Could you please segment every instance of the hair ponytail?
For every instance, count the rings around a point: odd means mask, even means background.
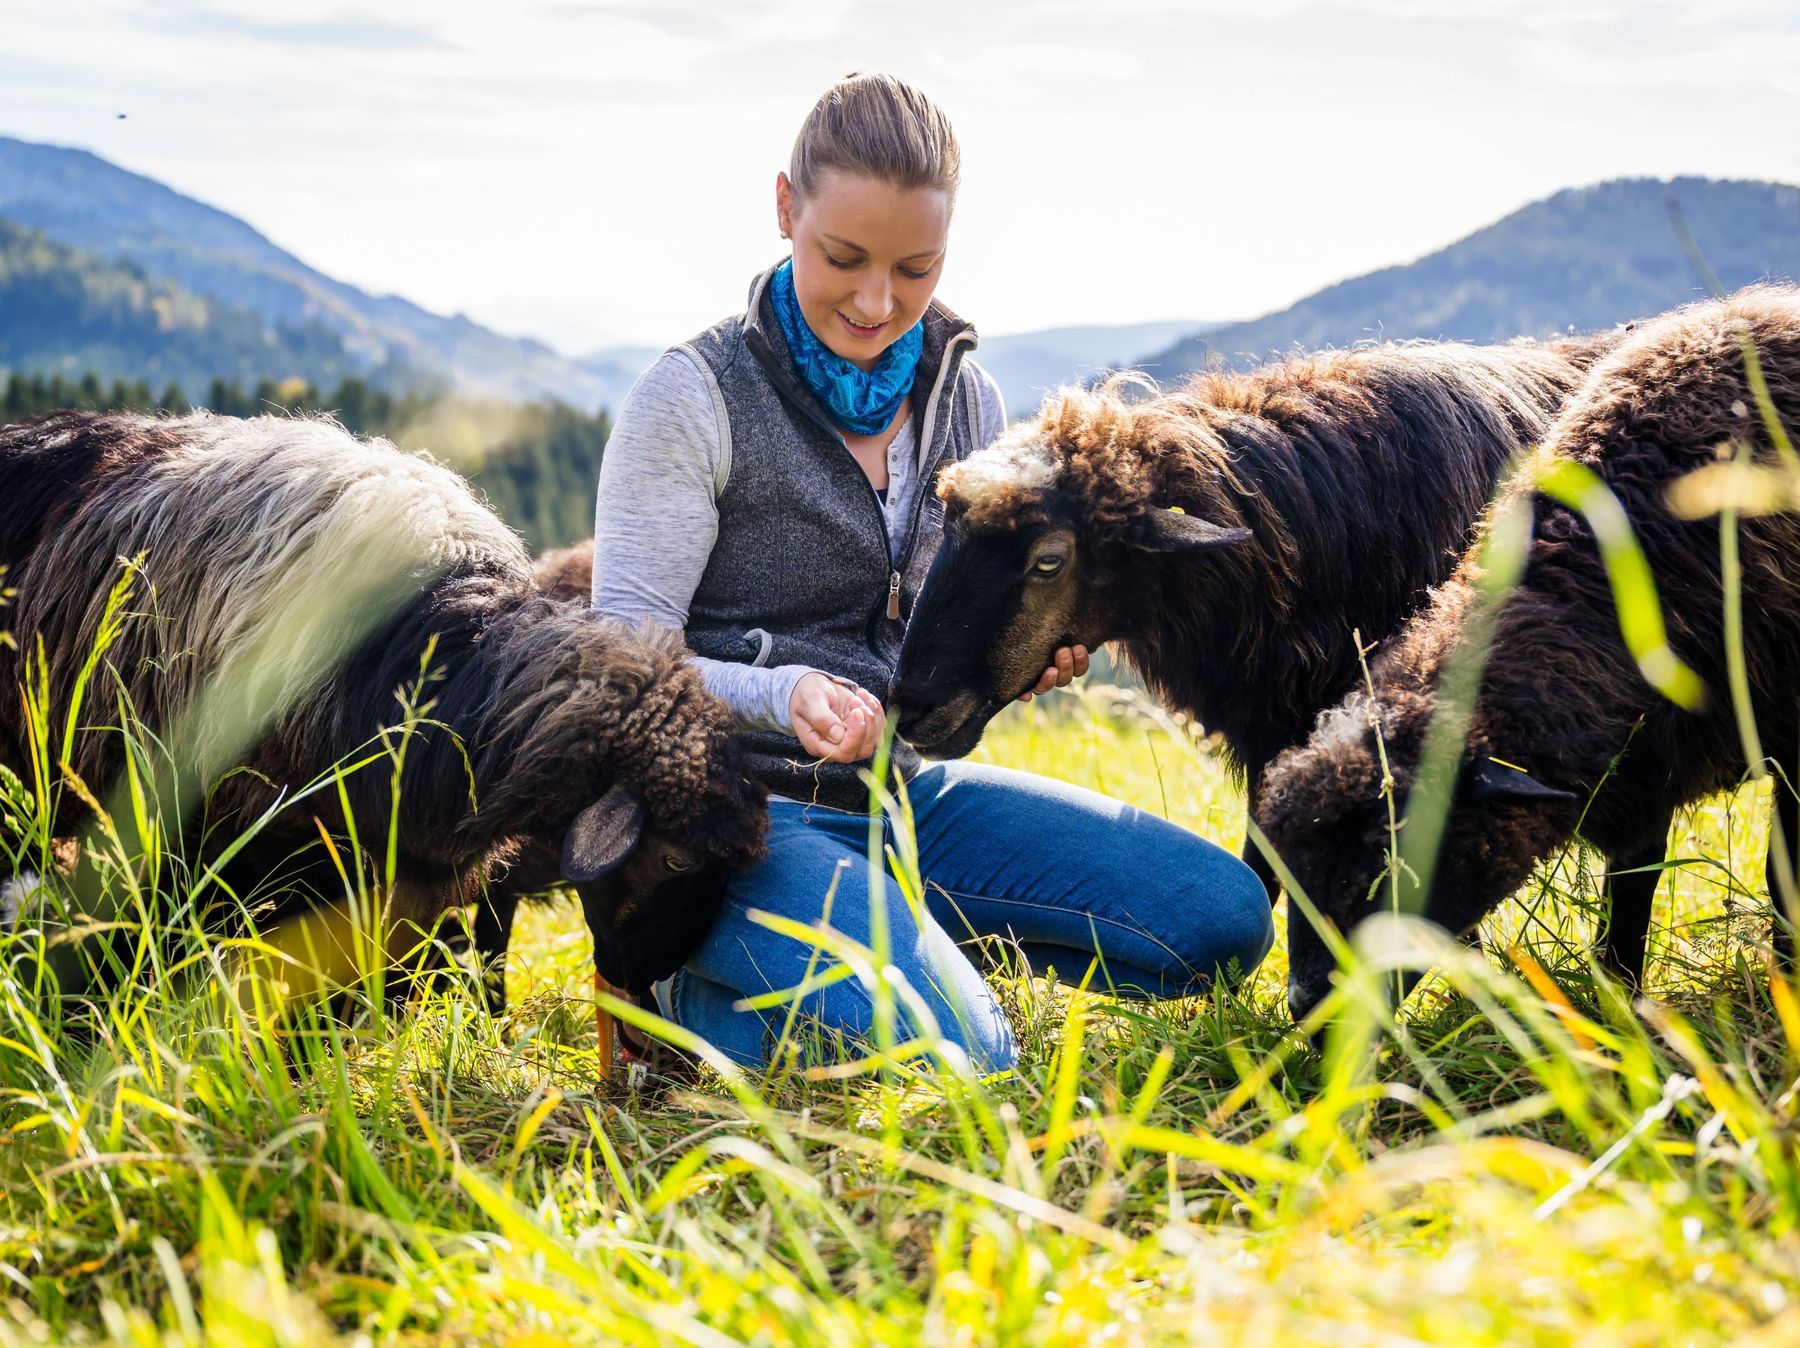
[[[943,190],[954,200],[960,177],[960,149],[948,118],[939,107],[915,87],[889,74],[853,72],[827,90],[812,108],[795,141],[790,159],[789,178],[795,195],[803,200],[815,193],[825,172],[836,170],[873,177],[901,189],[934,188]]]

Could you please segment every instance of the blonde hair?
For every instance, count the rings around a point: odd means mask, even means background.
[[[960,177],[960,149],[946,114],[922,92],[899,78],[878,72],[853,72],[829,88],[814,105],[794,142],[788,175],[795,195],[804,200],[812,196],[827,171],[838,170],[874,177],[901,189],[941,188],[954,200]]]

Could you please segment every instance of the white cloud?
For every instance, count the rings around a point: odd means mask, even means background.
[[[63,10],[0,3],[0,132],[86,147],[241,216],[324,271],[576,349],[610,340],[674,341],[740,304],[749,273],[777,255],[770,186],[817,91],[852,66],[886,68],[919,80],[954,116],[967,158],[944,296],[990,331],[1086,321],[1250,316],[1351,273],[1420,255],[1556,187],[1630,173],[1799,177],[1800,19],[1775,0],[1567,3],[1562,0],[1410,0],[994,3],[712,3],[646,0],[520,6],[393,0],[377,9],[228,0],[104,0]]]

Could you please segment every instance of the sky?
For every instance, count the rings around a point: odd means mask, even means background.
[[[612,343],[670,344],[741,308],[749,276],[781,255],[772,188],[805,113],[829,82],[854,68],[886,69],[916,82],[950,114],[964,151],[963,178],[940,297],[988,333],[1071,324],[1253,318],[1347,276],[1420,257],[1551,191],[1619,176],[1696,174],[1800,182],[1800,5],[1791,0],[1193,0],[876,0],[394,0],[358,5],[222,0],[0,0],[0,134],[84,148],[241,217],[324,273],[579,354]]]

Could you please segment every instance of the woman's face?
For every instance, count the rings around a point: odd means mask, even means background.
[[[897,188],[874,177],[828,170],[811,197],[799,198],[785,172],[777,178],[778,224],[793,244],[793,276],[800,308],[809,327],[830,350],[863,369],[871,369],[881,354],[921,318],[931,299],[941,273],[951,213],[949,193],[937,188]]]

